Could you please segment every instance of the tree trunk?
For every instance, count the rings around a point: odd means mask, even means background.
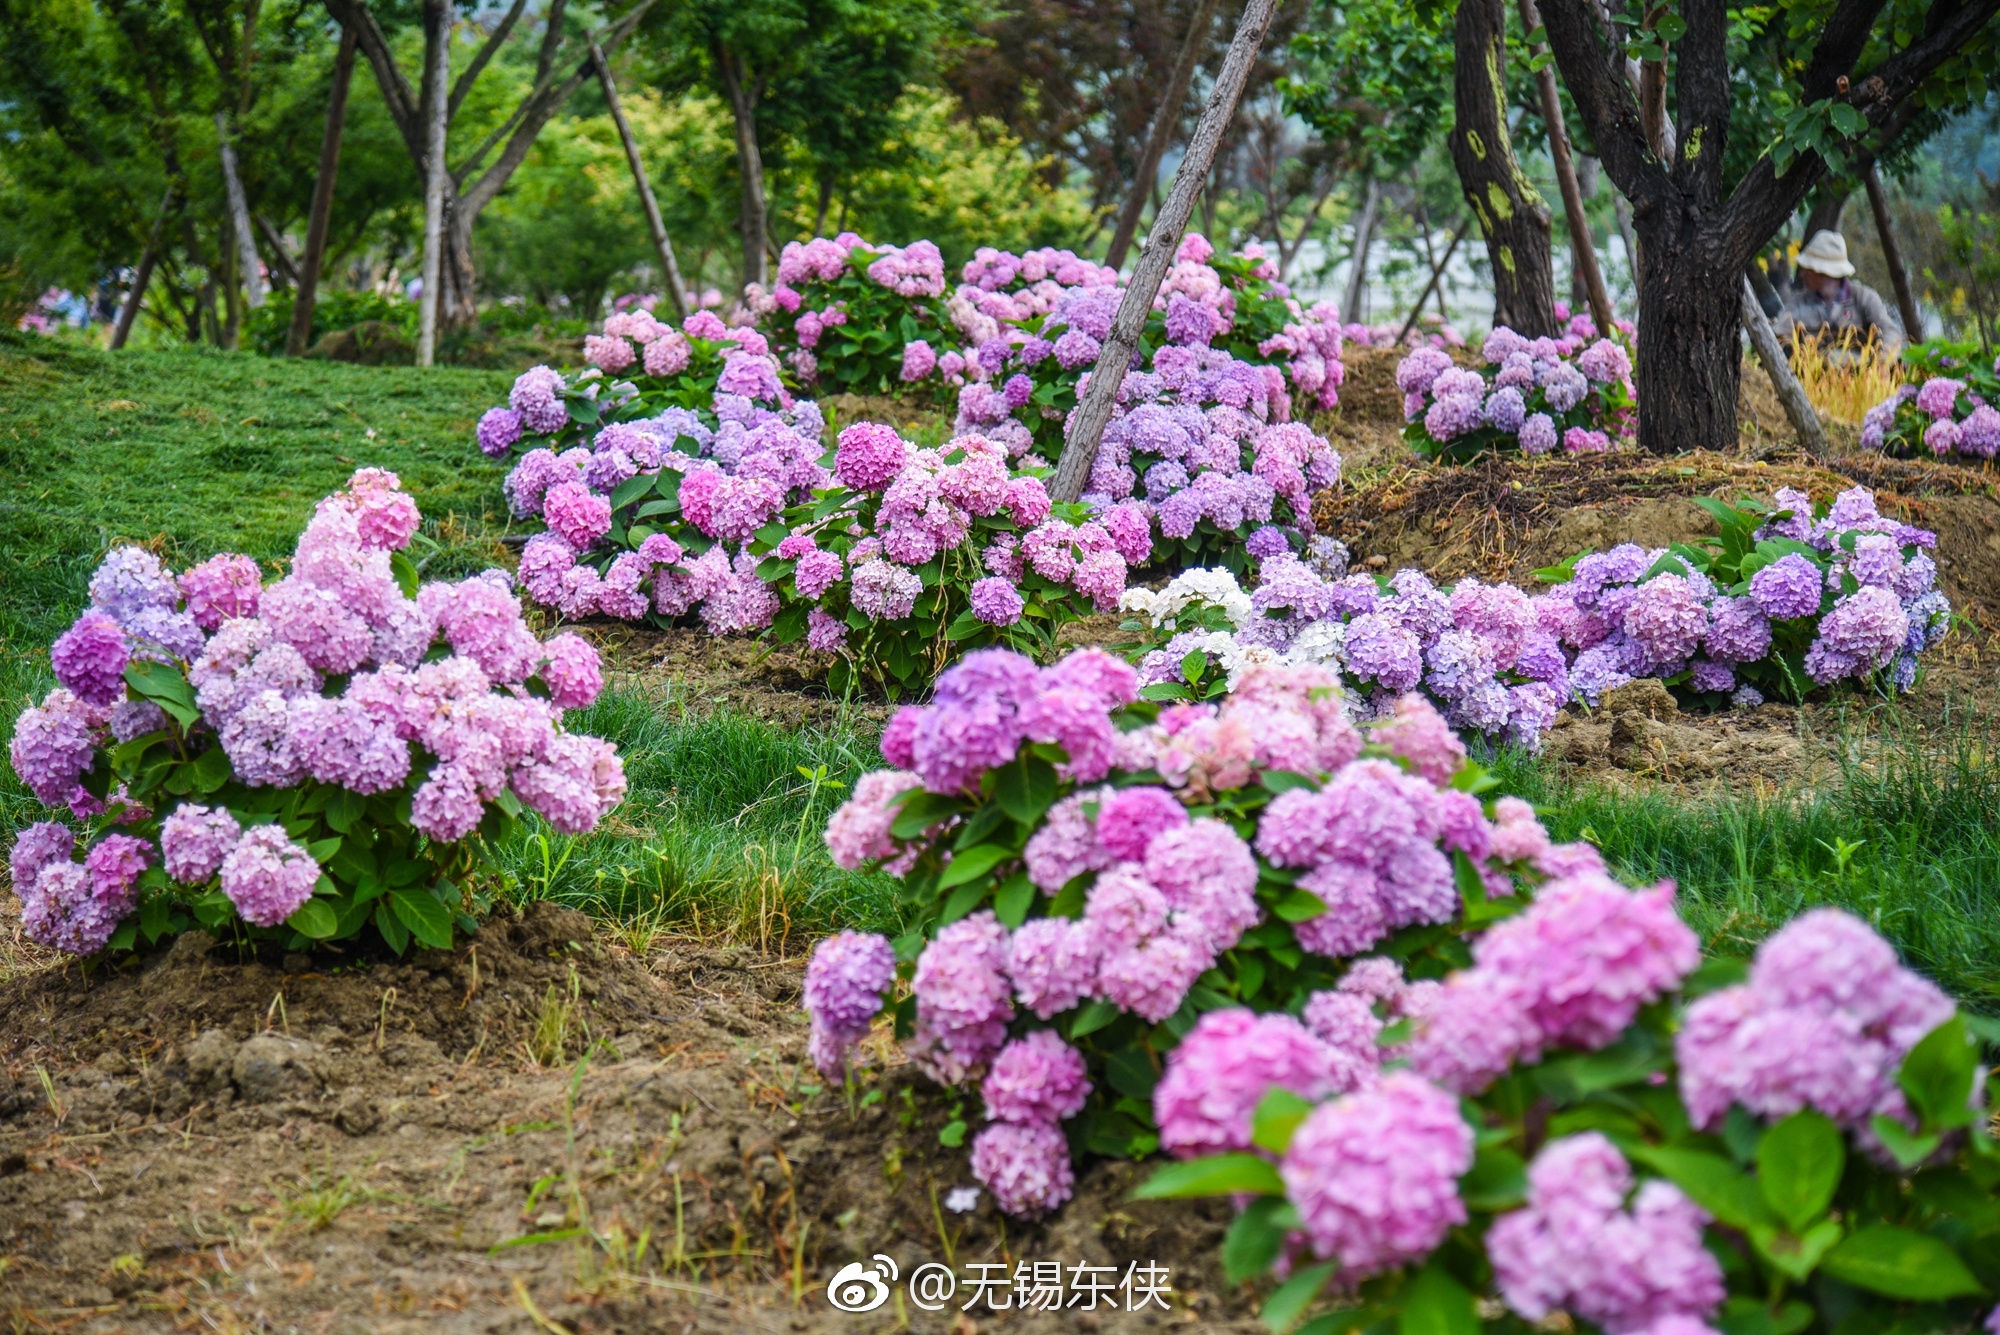
[[[1821,230],[1838,232],[1848,192],[1844,187],[1829,182],[1814,193],[1802,238],[1806,243]]]
[[[1132,185],[1120,213],[1104,263],[1113,270],[1121,269],[1135,235],[1146,202],[1152,195],[1165,150],[1180,119],[1195,66],[1207,42],[1218,0],[1202,0],[1182,41],[1176,62],[1161,93],[1155,115],[1136,168]]]
[[[735,130],[740,180],[740,204],[739,227],[743,250],[742,284],[746,288],[767,283],[766,242],[766,198],[756,119],[757,92],[745,82],[746,73],[735,54],[719,44],[714,48],[714,57],[730,103]]]
[[[426,44],[422,107],[426,138],[425,161],[425,213],[417,365],[425,368],[434,364],[444,270],[448,168],[445,160],[449,78],[449,45],[452,11],[448,0],[426,0],[424,18]]]
[[[1683,232],[1666,230],[1666,220],[1640,215],[1639,305],[1634,391],[1641,406],[1638,445],[1647,452],[1662,455],[1697,449],[1731,449],[1736,444],[1741,355],[1740,333],[1742,276],[1740,266],[1720,263],[1688,239],[1700,226],[1699,218],[1682,219]]]
[[[220,163],[223,171],[230,218],[243,285],[249,307],[258,309],[264,302],[265,294],[246,196],[239,173],[229,119],[223,111],[217,111],[214,117],[218,138]]]
[[[1556,72],[1552,63],[1545,62],[1536,74],[1551,157],[1564,204],[1571,245],[1573,274],[1581,279],[1593,320],[1602,336],[1608,336],[1612,329],[1612,311],[1596,257],[1594,235],[1584,208],[1584,197],[1573,161],[1558,90]],[[1535,0],[1519,0],[1519,10],[1525,31],[1531,33],[1541,26]]]
[[[1080,401],[1050,491],[1055,501],[1076,501],[1091,471],[1102,437],[1159,288],[1171,265],[1220,143],[1236,113],[1249,73],[1274,18],[1277,0],[1248,0],[1225,61],[1162,207],[1158,211]]]
[[[1579,192],[1586,205],[1597,196],[1600,174],[1597,160],[1590,155],[1580,154],[1575,159],[1576,173]],[[1570,304],[1573,310],[1583,308],[1588,304],[1589,296],[1581,269],[1573,262],[1571,267]],[[1602,282],[1603,266],[1600,262],[1599,273]]]
[[[1495,297],[1494,323],[1532,337],[1556,335],[1549,210],[1515,158],[1507,126],[1505,76],[1506,9],[1503,0],[1459,0],[1455,31],[1455,123],[1450,135],[1451,152],[1463,192],[1484,233],[1492,267]]]
[[[300,278],[286,350],[288,355],[300,356],[309,345],[318,285],[325,257],[349,91],[359,37],[353,28],[343,27],[334,67],[303,256],[300,265]]]
[[[685,320],[690,313],[684,282],[654,194],[650,185],[637,142],[622,108],[612,71],[602,49],[593,41],[592,52],[609,110],[622,142],[662,269],[662,278],[667,287],[669,299],[678,318]]]
[[[1355,234],[1350,261],[1351,267],[1340,311],[1343,321],[1362,323],[1365,319],[1364,305],[1367,289],[1367,267],[1374,237],[1381,192],[1380,182],[1371,176],[1365,185],[1361,215],[1355,224]]]
[[[1398,345],[1407,339],[1422,317],[1423,310],[1434,291],[1438,290],[1442,277],[1457,249],[1470,229],[1472,219],[1467,218],[1456,230],[1443,254],[1432,261],[1428,280],[1399,331],[1397,338]],[[1448,316],[1441,296],[1440,309],[1441,317]]]
[[[176,188],[170,185],[162,200],[160,212],[148,236],[128,298],[119,313],[109,345],[112,350],[122,349],[126,345],[159,258],[161,240],[176,200]]]
[[[1864,179],[1879,238],[1883,249],[1900,315],[1904,324],[1906,340],[1919,343],[1923,337],[1922,319],[1894,231],[1892,219],[1876,162],[1870,161]]]

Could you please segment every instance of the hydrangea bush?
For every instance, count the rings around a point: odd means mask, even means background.
[[[829,479],[821,464],[823,420],[815,403],[791,398],[762,334],[747,327],[730,328],[711,311],[697,311],[678,330],[640,309],[609,316],[604,333],[585,340],[591,368],[573,381],[546,367],[534,367],[516,380],[508,407],[489,410],[478,426],[479,446],[492,458],[519,457],[504,484],[511,514],[545,524],[523,551],[520,573],[525,593],[573,620],[595,615],[665,624],[696,612],[713,633],[761,630],[777,612],[777,599],[754,575],[755,561],[745,546],[754,533]]]
[[[1371,950],[1424,977],[1470,962],[1458,934],[1515,913],[1536,882],[1602,870],[1587,845],[1554,846],[1526,803],[1478,796],[1489,783],[1433,709],[1416,697],[1364,733],[1349,720],[1335,676],[1313,665],[1259,665],[1219,704],[1161,706],[1140,699],[1135,671],[1103,650],[1079,650],[1046,669],[1003,649],[979,651],[939,677],[934,703],[897,712],[881,743],[890,768],[865,775],[828,824],[827,844],[841,866],[879,865],[899,877],[902,915],[916,926],[897,942],[846,932],[816,950],[805,984],[815,1062],[835,1076],[878,1009],[891,1003],[906,1052],[929,1077],[982,1099],[986,1117],[971,1139],[971,1167],[1008,1213],[1038,1216],[1070,1196],[1073,1147],[1110,1156],[1202,1148],[1249,1116],[1261,1088],[1239,1107],[1211,1100],[1201,1080],[1159,1080],[1160,1060],[1179,1043],[1293,1072],[1306,1090],[1323,1095],[1350,1088],[1357,1071],[1325,1059],[1314,1028],[1340,1025],[1342,1002],[1324,1000],[1349,958]],[[908,994],[890,1003],[891,961]],[[1226,1021],[1243,1006],[1263,1018]]]
[[[1188,1161],[1159,1170],[1141,1196],[1233,1195],[1241,1210],[1223,1249],[1232,1282],[1273,1270],[1282,1281],[1264,1302],[1266,1322],[1285,1331],[1325,1299],[1339,1306],[1303,1328],[1319,1333],[1396,1322],[1405,1330],[1586,1328],[1612,1335],[1702,1335],[1703,1331],[1972,1330],[2000,1288],[2000,1157],[1986,1123],[1987,1086],[1977,1037],[1994,1027],[1963,1015],[1860,920],[1833,908],[1810,911],[1766,940],[1752,961],[1702,958],[1696,937],[1676,916],[1669,884],[1634,893],[1595,870],[1575,870],[1541,885],[1534,903],[1479,935],[1469,965],[1442,979],[1412,979],[1385,957],[1364,958],[1292,1018],[1213,1011],[1169,1057],[1154,1099]]]
[[[1532,595],[1511,585],[1468,580],[1443,588],[1415,569],[1388,576],[1347,575],[1328,538],[1315,563],[1281,552],[1261,562],[1257,588],[1246,594],[1227,570],[1185,571],[1159,590],[1132,589],[1125,598],[1143,695],[1160,703],[1214,699],[1256,664],[1309,663],[1336,670],[1359,717],[1391,713],[1404,692],[1422,691],[1457,729],[1534,749],[1563,706],[1575,700],[1594,708],[1605,691],[1643,677],[1655,677],[1697,699],[1754,706],[1771,694],[1793,699],[1842,682],[1910,690],[1919,676],[1919,656],[1948,633],[1951,607],[1935,586],[1934,534],[1881,517],[1869,492],[1855,488],[1815,512],[1806,495],[1781,488],[1777,508],[1699,500],[1719,520],[1720,538],[1650,550],[1632,544],[1580,556],[1537,574],[1557,587]]]
[[[564,729],[565,711],[589,706],[603,685],[597,651],[573,633],[537,640],[503,571],[419,586],[415,567],[402,555],[420,516],[392,473],[362,468],[343,491],[322,501],[299,541],[288,575],[267,586],[249,557],[222,554],[175,576],[142,547],[114,548],[90,581],[91,605],[50,649],[58,687],[17,719],[10,750],[14,770],[39,800],[86,827],[50,820],[26,827],[11,850],[12,881],[30,939],[79,956],[151,942],[191,926],[300,947],[372,931],[399,953],[411,939],[440,948],[477,924],[492,884],[486,850],[527,810],[568,834],[589,831],[624,794],[623,767],[611,743]]]
[[[1475,369],[1459,366],[1440,348],[1419,347],[1399,363],[1395,377],[1404,396],[1405,439],[1422,455],[1459,463],[1488,452],[1511,450],[1540,455],[1559,448],[1571,454],[1608,451],[1637,427],[1630,354],[1621,342],[1568,331],[1561,339],[1527,338],[1503,326],[1489,332],[1482,346],[1483,365]]]
[[[1361,718],[1394,716],[1410,692],[1422,693],[1451,727],[1538,750],[1544,733],[1570,697],[1567,656],[1546,621],[1549,595],[1534,599],[1513,586],[1468,580],[1442,588],[1414,568],[1387,577],[1345,573],[1345,551],[1330,543],[1312,562],[1281,552],[1262,560],[1255,592],[1245,593],[1227,570],[1185,571],[1159,591],[1131,590],[1122,606],[1139,616],[1126,625],[1139,634],[1134,654],[1144,697],[1165,703],[1216,698],[1259,664],[1305,664],[1336,674],[1353,712]]]
[[[1545,623],[1573,653],[1568,677],[1574,693],[1593,706],[1603,691],[1640,677],[1656,677],[1690,692],[1754,705],[1773,693],[1796,701],[1816,688],[1847,682],[1908,691],[1919,678],[1919,655],[1937,644],[1950,628],[1950,604],[1936,585],[1935,534],[1880,515],[1871,492],[1857,487],[1816,508],[1806,494],[1783,487],[1775,493],[1776,509],[1745,501],[1733,506],[1706,497],[1696,500],[1718,520],[1720,538],[1650,551],[1632,544],[1582,556],[1538,574],[1558,585],[1541,605]]]
[[[1860,434],[1861,447],[1907,458],[1928,456],[1992,460],[2000,449],[2000,358],[1989,375],[1980,366],[1953,365],[1951,374],[1929,374],[1921,384],[1901,384],[1895,393],[1865,413]]]
[[[979,435],[965,435],[936,448],[914,448],[889,426],[863,422],[842,430],[833,457],[833,486],[790,508],[761,541],[765,556],[753,571],[784,605],[772,628],[775,639],[838,655],[829,683],[840,691],[857,677],[897,695],[924,690],[947,662],[967,650],[998,643],[1049,655],[1063,626],[1094,613],[1116,609],[1131,566],[1146,562],[1153,546],[1149,520],[1140,506],[1112,506],[1093,513],[1083,504],[1052,505],[1040,475],[1011,469],[1004,447]]]

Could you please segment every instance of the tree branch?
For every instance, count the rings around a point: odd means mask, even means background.
[[[1638,107],[1621,76],[1622,56],[1607,49],[1589,0],[1545,0],[1541,11],[1552,52],[1607,173],[1640,214],[1654,209],[1675,186],[1646,140]]]
[[[413,161],[421,165],[425,152],[415,93],[396,64],[388,39],[365,0],[325,0],[328,10],[341,25],[356,32],[360,46],[374,73],[385,103],[402,136]]]
[[[454,82],[447,107],[447,118],[455,118],[470,88],[510,34],[525,9],[526,0],[514,0],[513,5],[471,61]]]
[[[1810,103],[1837,95],[1840,78],[1850,74],[1866,46],[1878,15],[1886,0],[1841,0],[1829,17],[1801,79],[1803,102]]]
[[[1722,158],[1733,104],[1727,44],[1728,16],[1724,0],[1682,0],[1681,13],[1687,26],[1680,42],[1675,74],[1679,123],[1671,173],[1676,185],[1701,206],[1711,206],[1719,201],[1722,187]]]
[[[571,74],[559,84],[540,83],[509,120],[516,126],[497,160],[481,174],[476,182],[460,194],[461,217],[469,221],[499,193],[532,146],[541,129],[595,71],[594,47],[608,56],[635,28],[657,0],[641,0],[626,14],[584,42],[584,57]],[[491,138],[458,172],[459,179],[470,173],[495,140]],[[563,1],[557,0],[552,22]]]

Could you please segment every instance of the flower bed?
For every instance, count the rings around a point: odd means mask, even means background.
[[[902,902],[915,929],[898,941],[844,932],[816,950],[805,985],[815,1061],[837,1076],[900,973],[911,992],[893,1008],[906,1051],[933,1079],[984,1099],[986,1125],[972,1137],[972,1169],[1010,1214],[1038,1215],[1069,1197],[1072,1144],[1098,1154],[1137,1155],[1198,1144],[1168,1085],[1156,1085],[1159,1058],[1233,1006],[1291,1012],[1333,985],[1346,957],[1376,949],[1429,976],[1467,959],[1457,933],[1516,912],[1524,890],[1545,878],[1594,873],[1602,864],[1588,846],[1553,846],[1526,804],[1504,798],[1489,808],[1474,794],[1487,783],[1443,721],[1416,697],[1365,734],[1349,721],[1331,673],[1308,666],[1258,666],[1218,705],[1161,707],[1139,699],[1133,669],[1099,650],[1078,651],[1045,670],[1017,655],[990,649],[941,676],[933,705],[903,708],[884,731],[883,754],[894,768],[867,774],[827,827],[828,846],[843,867],[879,863],[902,878]],[[1258,1051],[1315,1048],[1306,1027],[1285,1015],[1285,1032]]]
[[[596,650],[573,634],[537,641],[503,572],[423,585],[402,553],[420,518],[393,474],[362,468],[343,491],[321,502],[299,541],[289,575],[265,588],[250,558],[223,554],[174,576],[143,548],[114,548],[90,582],[92,605],[50,649],[59,688],[19,716],[10,748],[15,771],[41,802],[89,823],[82,862],[70,826],[52,821],[28,826],[14,844],[10,869],[29,938],[80,956],[156,940],[191,926],[299,948],[372,930],[399,953],[411,939],[440,948],[475,927],[487,904],[486,846],[526,810],[568,834],[589,831],[624,794],[623,766],[610,743],[563,729],[564,711],[589,705],[603,685]]]
[[[1528,339],[1503,326],[1488,334],[1481,349],[1485,364],[1475,370],[1457,366],[1443,350],[1420,347],[1397,365],[1396,381],[1405,396],[1405,439],[1421,454],[1457,463],[1489,451],[1517,450],[1541,455],[1560,447],[1568,453],[1604,452],[1633,432],[1636,422],[1629,353],[1620,342],[1568,333],[1561,339]]]
[[[1381,956],[1359,961],[1304,1009],[1306,1036],[1290,1017],[1223,1009],[1206,1015],[1169,1057],[1153,1101],[1178,1153],[1202,1156],[1159,1170],[1140,1196],[1233,1195],[1241,1210],[1223,1250],[1232,1282],[1274,1269],[1282,1280],[1263,1306],[1271,1327],[1285,1330],[1325,1294],[1345,1309],[1306,1328],[1333,1331],[1363,1319],[1413,1329],[1474,1331],[1505,1313],[1526,1327],[1557,1320],[1619,1335],[1687,1335],[1755,1329],[1973,1329],[1991,1305],[1991,1195],[2000,1155],[1985,1124],[1978,1030],[1936,986],[1899,965],[1893,949],[1858,919],[1833,908],[1808,912],[1764,942],[1753,961],[1702,959],[1697,939],[1673,914],[1671,885],[1634,893],[1586,870],[1545,882],[1532,906],[1487,930],[1472,946],[1472,964],[1441,980],[1411,980]]]
[[[924,690],[950,660],[971,649],[1001,643],[1047,656],[1065,624],[1115,607],[1125,588],[1128,566],[1145,561],[1152,547],[1148,517],[1139,506],[1114,506],[1093,514],[1083,504],[1052,505],[1040,476],[1012,471],[1003,447],[978,435],[963,436],[935,449],[915,449],[887,425],[860,423],[841,431],[833,462],[834,486],[789,509],[760,549],[769,553],[755,569],[785,606],[772,629],[776,639],[839,655],[829,681],[843,691],[855,677],[899,695]]]
[[[1931,371],[1921,385],[1903,384],[1893,395],[1865,413],[1860,436],[1860,446],[1905,458],[1929,456],[1992,460],[2000,449],[2000,358],[1989,368],[1953,353],[1971,354],[1972,349],[1929,347],[1910,360]]]
[[[1935,585],[1934,535],[1881,517],[1870,493],[1856,488],[1815,512],[1808,497],[1787,489],[1777,492],[1778,510],[1701,501],[1719,519],[1720,539],[1650,550],[1628,544],[1538,573],[1557,587],[1532,596],[1511,585],[1467,581],[1441,589],[1415,569],[1386,577],[1346,576],[1337,562],[1317,569],[1282,553],[1262,562],[1257,590],[1248,594],[1223,570],[1188,571],[1158,591],[1132,589],[1122,605],[1140,616],[1140,682],[1148,698],[1166,702],[1216,698],[1247,669],[1264,662],[1310,663],[1337,670],[1361,714],[1390,710],[1401,693],[1421,689],[1457,728],[1535,749],[1559,710],[1573,698],[1594,707],[1604,691],[1642,677],[1655,677],[1696,697],[1755,706],[1769,693],[1792,699],[1843,681],[1909,690],[1919,677],[1918,658],[1948,631],[1950,607]]]

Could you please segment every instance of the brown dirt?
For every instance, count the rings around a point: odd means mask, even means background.
[[[963,1216],[939,1205],[948,1189],[970,1183],[963,1152],[937,1142],[952,1109],[906,1067],[870,1066],[855,1109],[805,1067],[798,962],[663,938],[638,955],[605,940],[580,913],[537,904],[491,923],[469,947],[393,961],[324,956],[237,960],[199,935],[115,971],[31,961],[0,984],[0,1302],[18,1329],[412,1331],[876,1331],[895,1325],[895,1305],[863,1319],[830,1308],[825,1284],[843,1263],[886,1252],[902,1265],[1039,1260],[1114,1266],[1157,1261],[1173,1270],[1173,1312],[1066,1314],[1063,1329],[1130,1331],[1167,1323],[1251,1331],[1242,1297],[1223,1294],[1215,1263],[1226,1207],[1126,1200],[1142,1169],[1103,1162],[1086,1169],[1075,1201],[1044,1225],[1002,1224],[988,1197]],[[911,1330],[1055,1330],[1057,1320],[1011,1313],[952,1325],[956,1305],[935,1317],[905,1306]]]

